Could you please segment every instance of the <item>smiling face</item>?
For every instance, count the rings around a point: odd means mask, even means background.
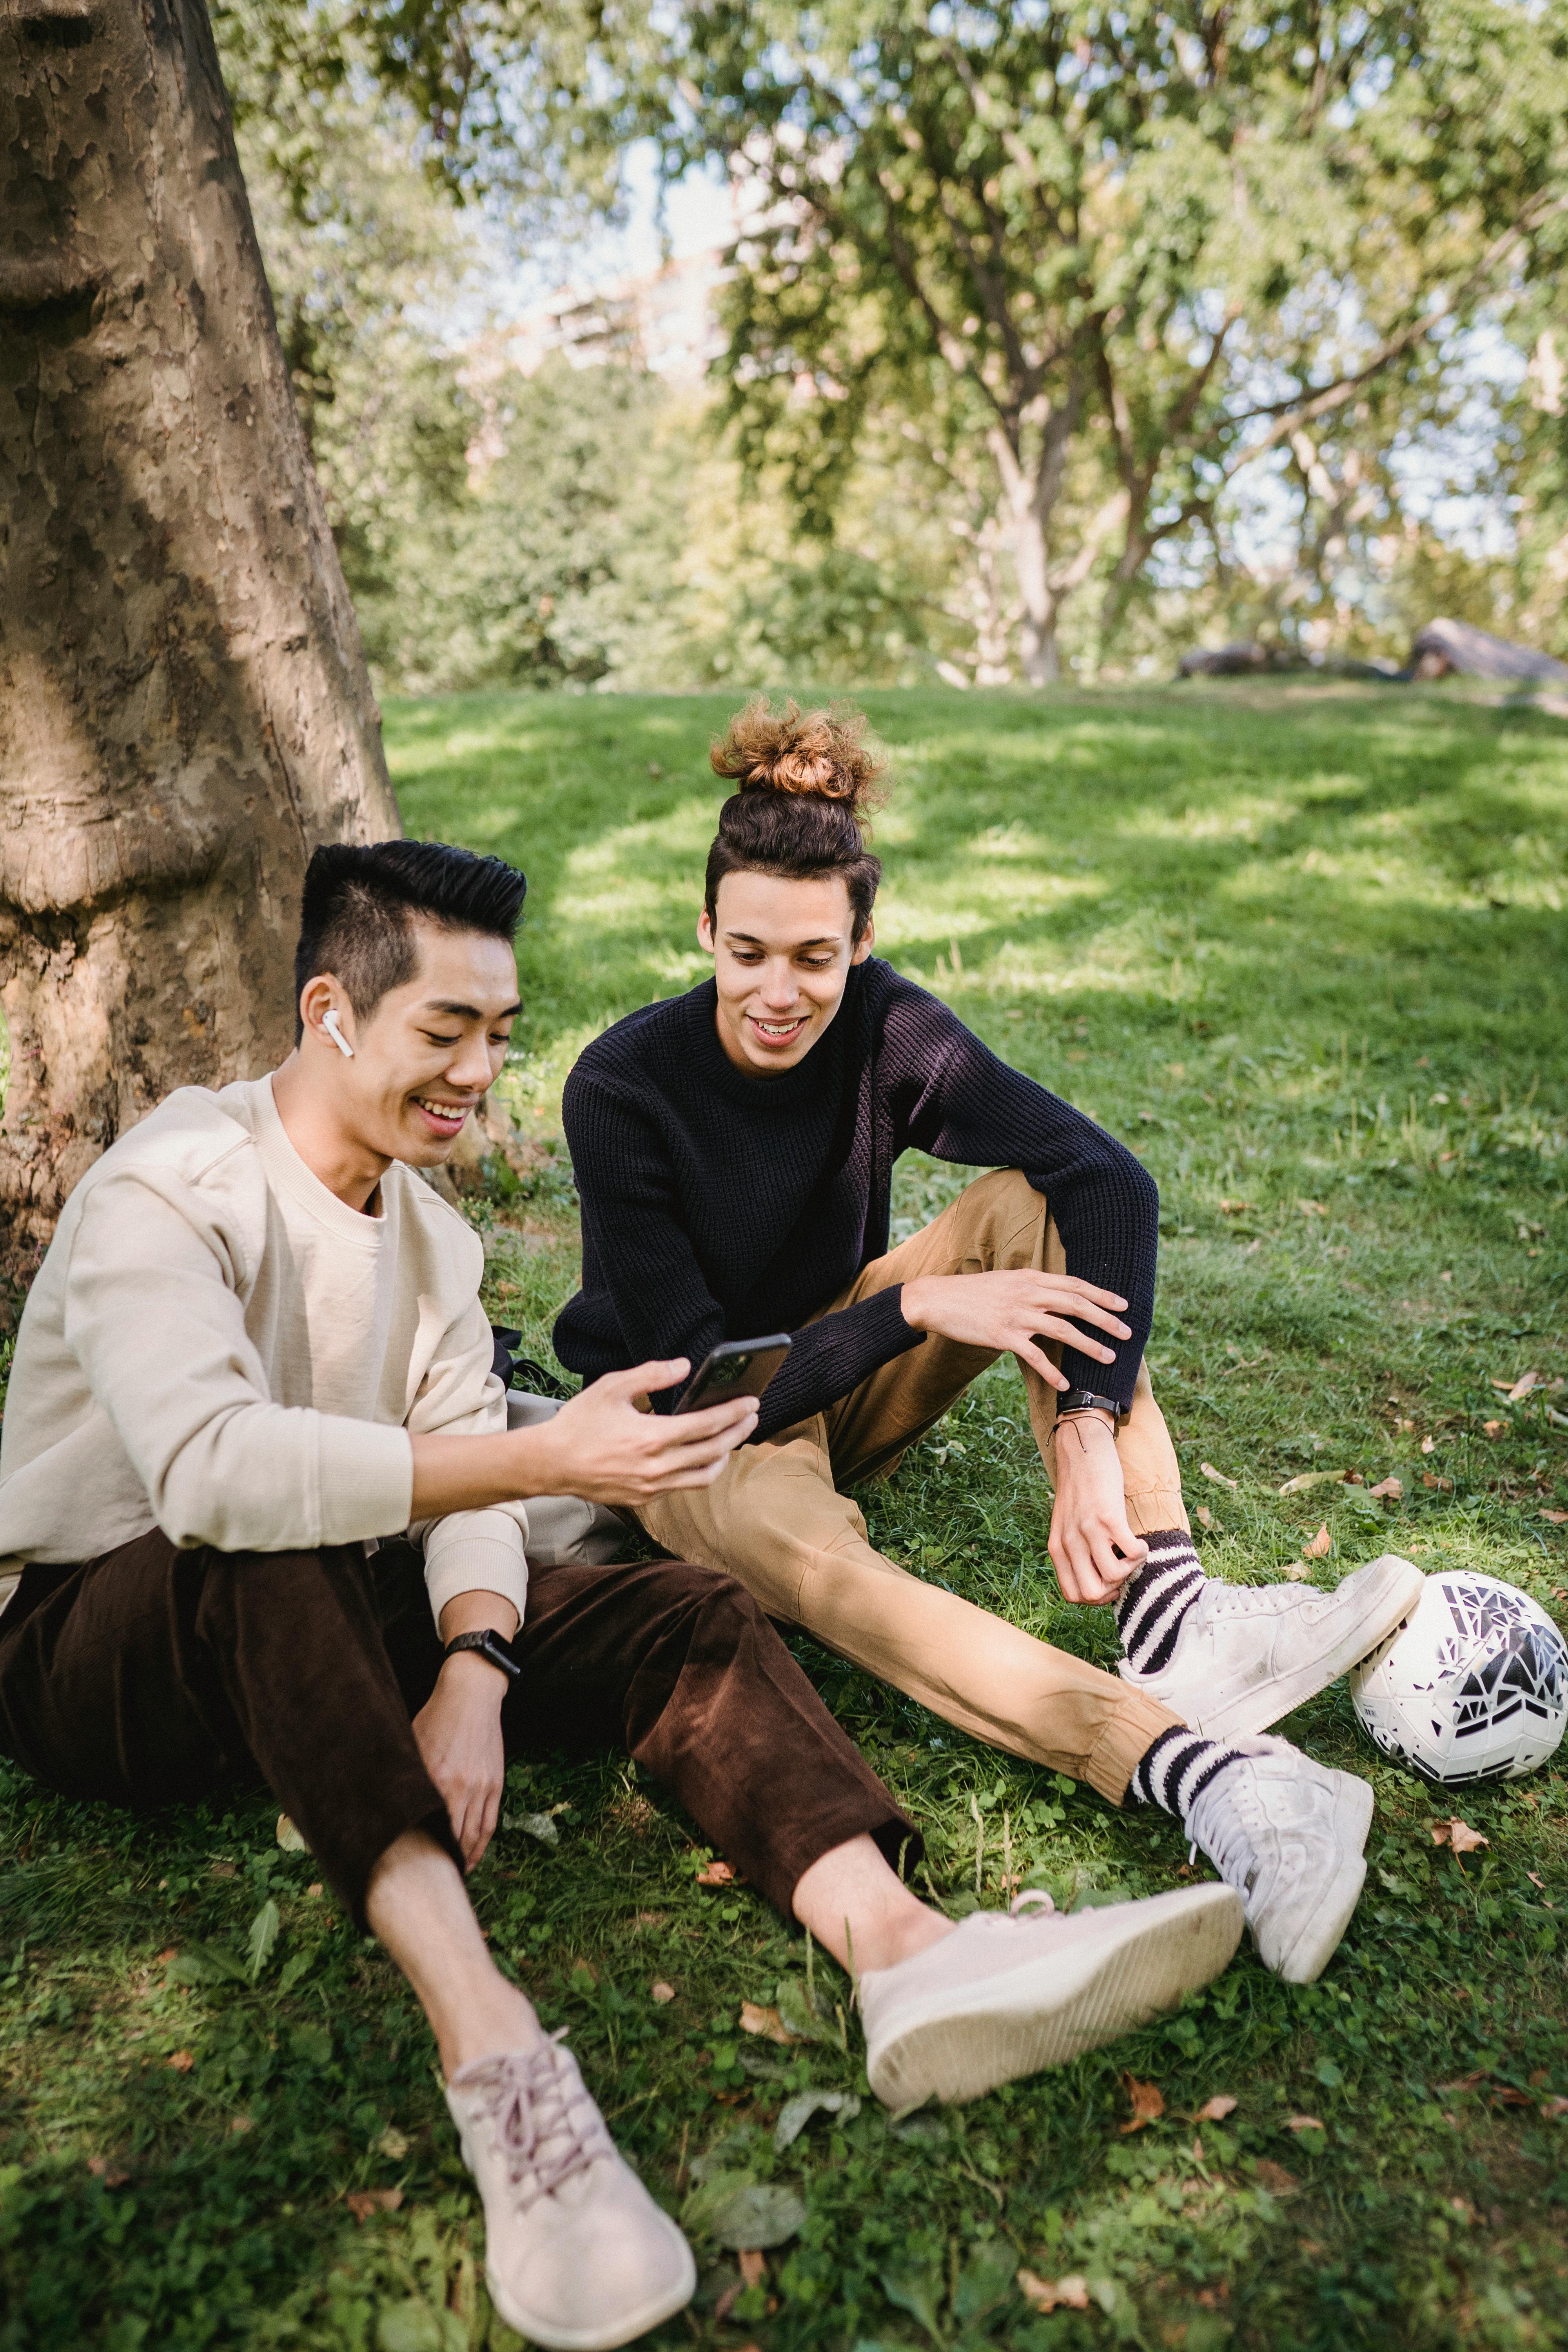
[[[308,1059],[314,1095],[330,1098],[332,1118],[344,1147],[369,1162],[399,1160],[418,1167],[445,1162],[467,1120],[500,1072],[519,1003],[514,953],[499,937],[416,919],[413,928],[418,953],[413,978],[385,992],[366,1019],[356,1019],[342,984],[328,975],[310,980],[300,995],[301,1055]],[[325,1025],[326,1013],[333,1010],[353,1057],[342,1054]]]
[[[742,870],[725,875],[718,886],[714,924],[704,910],[698,927],[699,942],[714,956],[718,992],[717,1032],[727,1058],[749,1076],[772,1076],[799,1065],[823,1035],[839,1009],[850,968],[869,955],[874,936],[869,923],[858,942],[853,936],[853,914],[847,887],[839,875],[803,880]]]

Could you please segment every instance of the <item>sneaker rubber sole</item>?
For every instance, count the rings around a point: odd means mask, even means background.
[[[910,2003],[868,2064],[871,2089],[890,2108],[907,2108],[933,2095],[945,2103],[967,2100],[1047,2067],[1062,2064],[1141,2024],[1212,1980],[1233,1958],[1246,1924],[1240,1897],[1224,1884],[1207,1884],[1135,1903],[1104,1908],[1105,1932],[1057,1954],[1046,1954],[993,1979],[933,1991]]]
[[[1239,1692],[1232,1698],[1189,1718],[1191,1728],[1212,1739],[1240,1738],[1264,1733],[1391,1640],[1403,1627],[1419,1601],[1426,1580],[1420,1568],[1390,1554],[1386,1560],[1387,1574],[1365,1587],[1365,1603],[1331,1647],[1292,1672],[1278,1675]],[[1127,1677],[1157,1696],[1156,1678]]]
[[[1289,1983],[1314,1982],[1327,1966],[1345,1932],[1361,1895],[1367,1872],[1363,1849],[1373,1813],[1374,1795],[1372,1786],[1352,1775],[1337,1772],[1332,1832],[1342,1858],[1330,1882],[1323,1887],[1292,1943],[1283,1950],[1274,1965],[1275,1973]]]

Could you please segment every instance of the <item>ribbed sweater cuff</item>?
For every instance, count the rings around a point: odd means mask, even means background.
[[[458,1513],[431,1524],[425,1539],[426,1591],[438,1631],[442,1609],[459,1593],[479,1590],[496,1593],[513,1603],[521,1622],[526,1613],[528,1573],[521,1529],[509,1513]]]
[[[901,1286],[893,1286],[795,1332],[793,1352],[764,1394],[755,1438],[765,1438],[816,1414],[848,1394],[884,1364],[923,1342],[925,1335],[907,1325],[901,1310]]]

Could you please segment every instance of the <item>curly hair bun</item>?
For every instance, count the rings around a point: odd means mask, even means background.
[[[848,705],[803,711],[792,698],[775,714],[767,697],[759,694],[733,718],[724,736],[710,746],[710,763],[717,775],[735,781],[739,793],[764,790],[838,803],[857,820],[879,804],[886,761],[878,745],[868,740],[866,716]]]

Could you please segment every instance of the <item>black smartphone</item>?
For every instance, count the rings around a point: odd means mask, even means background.
[[[722,1402],[738,1394],[760,1397],[793,1345],[789,1334],[776,1334],[750,1340],[722,1342],[710,1350],[673,1408],[675,1413],[687,1413]]]

